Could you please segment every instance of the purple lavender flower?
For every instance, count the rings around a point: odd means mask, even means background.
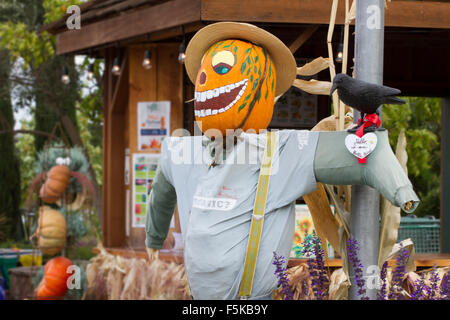
[[[317,274],[316,298],[320,300],[328,299],[328,289],[327,291],[328,284],[328,280],[326,275],[327,273],[325,269],[324,256],[324,252],[319,238],[314,234],[314,250]]]
[[[382,284],[380,289],[377,294],[377,300],[386,300],[387,298],[387,280],[386,282],[387,272],[388,262],[386,261],[383,265],[380,274],[380,280]]]
[[[294,296],[291,288],[288,281],[286,271],[286,267],[284,267],[285,262],[285,258],[282,256],[278,256],[275,251],[274,253],[273,251],[274,259],[274,260],[272,264],[276,266],[276,269],[274,274],[277,276],[278,280],[278,286],[281,286],[282,290],[282,292],[285,296],[285,300],[293,300]]]
[[[427,286],[425,283],[424,276],[424,274],[422,274],[421,278],[416,280],[414,283],[414,290],[415,291],[411,292],[411,300],[425,300],[426,298],[424,292],[427,292],[428,287]]]
[[[326,275],[327,273],[325,269],[324,256],[324,252],[322,248],[321,242],[319,236],[318,238],[314,231],[312,235],[305,235],[305,239],[303,243],[303,255],[308,257],[307,263],[309,272],[311,279],[311,286],[316,300],[324,300],[328,298],[328,279]]]
[[[447,271],[447,272],[443,277],[441,284],[441,289],[440,293],[442,301],[443,300],[450,300],[450,271]]]
[[[363,266],[360,261],[357,254],[359,250],[359,248],[357,240],[350,237],[347,241],[347,252],[349,261],[353,268],[355,281],[356,285],[358,288],[357,293],[361,298],[361,300],[367,300],[370,299],[366,296],[365,281],[363,277]]]
[[[436,266],[436,264],[434,264],[433,267],[431,274],[430,280],[430,284],[428,292],[428,299],[431,300],[437,300],[438,298],[439,291],[438,284],[440,280]]]
[[[409,257],[408,249],[402,248],[396,258],[396,266],[393,271],[393,274],[391,282],[391,286],[389,296],[389,300],[403,300],[404,296],[400,294],[403,282],[404,277],[406,273],[406,264]]]

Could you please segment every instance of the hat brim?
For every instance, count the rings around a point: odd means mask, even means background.
[[[278,96],[282,94],[291,87],[296,77],[296,62],[291,52],[282,41],[272,34],[262,29],[250,24],[233,22],[219,22],[207,26],[201,29],[193,36],[186,49],[185,67],[190,80],[195,83],[198,71],[201,65],[201,61],[204,54],[213,44],[219,41],[227,39],[239,39],[249,41],[266,49],[272,59],[276,69],[276,84],[275,95]]]

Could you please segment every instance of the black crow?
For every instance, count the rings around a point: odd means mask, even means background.
[[[383,104],[405,104],[405,101],[400,99],[395,96],[401,93],[401,91],[397,89],[381,85],[374,84],[355,79],[345,74],[340,73],[334,77],[330,95],[337,89],[339,98],[341,100],[347,105],[357,110],[361,113],[361,119],[364,119],[365,114],[370,114],[377,113],[377,109]]]

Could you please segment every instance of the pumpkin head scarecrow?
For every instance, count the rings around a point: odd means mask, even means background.
[[[187,49],[185,63],[187,72],[190,78],[195,85],[195,95],[194,110],[197,123],[203,132],[208,135],[208,130],[216,130],[225,135],[237,129],[245,131],[266,129],[273,116],[274,97],[283,94],[291,86],[296,74],[296,63],[290,51],[278,38],[263,30],[247,24],[239,24],[227,22],[213,25],[198,32],[191,41]]]
[[[274,275],[273,252],[287,257],[291,249],[295,223],[295,200],[317,189],[317,182],[336,185],[367,184],[379,190],[386,199],[410,212],[417,206],[418,200],[407,177],[401,168],[390,148],[386,131],[376,133],[378,145],[367,158],[363,168],[345,146],[346,132],[312,132],[304,130],[259,131],[267,128],[272,116],[275,97],[283,94],[292,84],[296,75],[296,62],[289,49],[276,37],[253,25],[229,22],[222,22],[209,25],[198,31],[187,47],[185,64],[188,75],[195,86],[195,118],[204,135],[189,137],[171,137],[163,141],[160,161],[149,198],[146,222],[146,245],[152,258],[156,250],[160,249],[167,235],[174,209],[177,204],[184,243],[184,260],[188,282],[194,299],[270,299],[272,291],[278,286]],[[224,149],[216,136],[233,139]]]

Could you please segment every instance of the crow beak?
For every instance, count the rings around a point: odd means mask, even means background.
[[[330,97],[337,88],[337,85],[334,83],[333,83],[330,93]]]

